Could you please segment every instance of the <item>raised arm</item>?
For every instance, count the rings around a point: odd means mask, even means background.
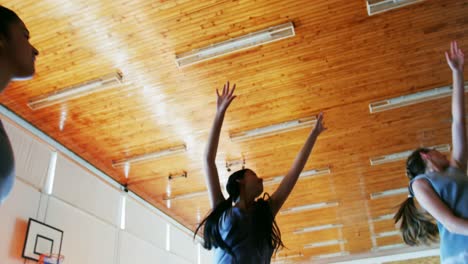
[[[221,129],[226,111],[229,106],[235,97],[234,94],[235,88],[235,84],[231,91],[228,82],[223,87],[222,95],[217,89],[217,112],[213,123],[204,157],[204,167],[206,176],[206,183],[207,183],[210,200],[211,208],[215,208],[219,203],[225,200],[221,190],[217,168],[215,162]]]
[[[423,208],[446,228],[449,232],[464,235],[468,235],[468,220],[456,216],[452,211],[439,197],[432,188],[427,180],[423,179],[417,179],[413,184],[413,189],[415,196],[420,204]]]
[[[288,197],[296,183],[300,174],[302,171],[310,155],[317,138],[325,129],[323,125],[323,113],[320,113],[316,124],[314,128],[310,133],[303,147],[297,156],[290,170],[281,182],[279,186],[276,190],[271,197],[271,202],[270,202],[273,214],[276,215]]]
[[[457,167],[463,171],[466,171],[467,165],[467,155],[466,136],[464,90],[464,78],[463,74],[464,66],[464,54],[458,47],[457,42],[453,41],[451,45],[450,55],[448,52],[445,53],[447,61],[452,71],[453,79],[452,111],[452,116],[453,120],[452,127],[452,141],[453,149],[451,165]]]

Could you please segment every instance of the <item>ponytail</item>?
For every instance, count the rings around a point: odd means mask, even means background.
[[[204,236],[204,240],[203,247],[208,250],[210,250],[214,247],[219,247],[224,250],[228,252],[229,254],[234,256],[231,249],[224,241],[219,231],[219,227],[218,223],[223,213],[227,210],[232,207],[232,199],[230,196],[228,199],[223,201],[217,205],[205,219],[200,223],[195,232],[194,236],[195,237],[201,227],[204,226],[203,234]]]
[[[404,242],[409,245],[412,246],[420,245],[422,243],[426,245],[438,241],[438,229],[436,225],[432,222],[430,216],[425,213],[421,212],[415,205],[413,197],[408,197],[400,206],[400,208],[394,217],[395,223],[401,220],[400,228]]]
[[[229,177],[228,182],[226,188],[229,194],[229,198],[219,203],[210,213],[199,225],[195,231],[194,236],[194,240],[200,228],[204,227],[203,232],[204,241],[203,246],[205,249],[210,250],[214,247],[215,248],[220,248],[224,250],[234,258],[237,264],[237,259],[233,252],[231,247],[227,245],[221,235],[219,228],[219,220],[225,211],[231,208],[234,201],[239,197],[240,193],[240,188],[238,180],[243,178],[247,170],[248,169],[244,169],[234,173]]]
[[[401,205],[394,217],[395,223],[399,222],[401,219],[400,229],[405,243],[412,246],[423,244],[428,244],[438,241],[438,229],[431,216],[426,213],[421,212],[415,205],[413,196],[410,189],[410,194],[406,200]],[[426,173],[426,162],[421,158],[421,153],[427,153],[431,150],[423,148],[421,148],[416,150],[408,157],[406,165],[407,175],[411,182],[416,176]]]
[[[279,228],[276,222],[269,202],[270,196],[268,193],[265,193],[263,198],[257,200],[255,204],[255,215],[253,219],[254,224],[255,228],[255,236],[257,244],[257,248],[261,248],[265,244],[269,246],[272,250],[277,251],[280,249],[285,247],[282,241],[281,237],[281,233]]]

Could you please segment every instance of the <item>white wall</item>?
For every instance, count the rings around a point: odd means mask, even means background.
[[[51,146],[32,137],[29,133],[11,124],[6,120],[2,120],[12,143],[15,156],[17,177],[14,188],[10,196],[0,208],[0,263],[31,263],[21,258],[28,220],[30,217],[46,223],[64,231],[62,253],[65,257],[65,263],[72,264],[94,263],[107,264],[163,263],[180,264],[199,263],[212,263],[212,254],[203,249],[199,251],[197,244],[193,242],[190,231],[182,230],[159,211],[142,202],[127,196],[125,210],[121,208],[123,194],[117,188],[89,172],[59,153],[55,168],[48,168],[53,150]],[[52,194],[47,196],[43,191],[48,175],[49,169],[55,172]],[[166,250],[167,224],[170,224],[170,251]],[[125,230],[120,229],[122,210],[125,212]]]

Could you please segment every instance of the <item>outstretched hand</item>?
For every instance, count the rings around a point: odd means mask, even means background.
[[[231,103],[236,97],[237,96],[233,95],[236,87],[235,83],[232,88],[231,90],[229,81],[223,86],[223,90],[221,95],[218,89],[216,90],[217,94],[217,108],[218,112],[225,112]]]
[[[452,41],[451,44],[450,54],[449,52],[445,52],[446,59],[448,64],[452,70],[453,71],[457,71],[462,72],[464,67],[464,53],[458,47],[458,45],[456,41]]]
[[[316,123],[316,124],[313,131],[318,135],[322,133],[324,131],[328,129],[324,126],[323,117],[323,112],[321,112],[318,117]]]

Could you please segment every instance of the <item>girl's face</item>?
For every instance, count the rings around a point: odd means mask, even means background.
[[[252,195],[256,197],[260,195],[263,191],[263,179],[258,177],[253,171],[249,170],[247,170],[244,176],[243,181],[246,193],[252,194]]]

